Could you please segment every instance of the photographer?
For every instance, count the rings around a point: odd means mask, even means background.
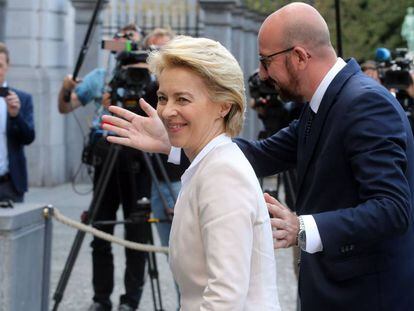
[[[290,122],[299,117],[300,111],[302,106],[293,102],[283,102],[273,86],[267,81],[261,81],[257,69],[248,79],[250,95],[251,95],[250,107],[256,111],[263,124],[264,128],[259,134],[258,138],[263,139],[272,135],[281,129],[289,125]]]
[[[0,201],[10,200],[16,202],[23,202],[24,198],[24,194],[27,190],[27,175],[26,162],[24,154],[24,146],[33,142],[35,135],[33,117],[33,105],[31,95],[22,91],[13,88],[9,88],[6,80],[6,76],[9,66],[9,51],[5,44],[0,42],[0,146]]]
[[[137,209],[136,201],[144,197],[149,198],[151,181],[150,176],[140,152],[128,148],[124,148],[119,151],[118,157],[105,189],[101,205],[97,207],[97,212],[94,221],[115,221],[118,208],[121,202],[125,220],[130,218],[131,214]],[[103,169],[103,163],[108,152],[109,145],[104,138],[101,128],[101,118],[107,111],[108,100],[103,100],[105,84],[106,69],[97,68],[85,76],[80,83],[74,82],[69,75],[64,79],[59,96],[59,112],[68,113],[79,107],[92,102],[96,105],[96,114],[90,134],[90,143],[93,147],[93,155],[90,161],[94,166],[95,172],[93,181],[95,194],[97,190],[96,186]],[[110,298],[114,285],[114,266],[110,243],[95,237],[91,244],[92,250],[94,302],[88,310],[92,311],[111,310],[112,306]],[[126,258],[126,267],[124,276],[125,292],[120,298],[120,304],[118,309],[123,311],[134,310],[138,307],[144,285],[145,269],[147,254],[126,248],[125,252]],[[141,243],[147,243],[147,224],[125,224],[125,239]],[[131,40],[137,43],[141,38],[139,30],[136,26],[131,24],[121,29],[115,36],[119,41]],[[93,225],[103,231],[113,234],[114,224],[108,225]],[[123,67],[145,67],[145,64],[130,64]],[[65,94],[70,91],[70,100],[66,101]]]

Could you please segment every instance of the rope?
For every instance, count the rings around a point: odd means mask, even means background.
[[[99,230],[95,228],[73,220],[67,217],[60,213],[60,212],[57,208],[53,208],[53,212],[48,214],[54,216],[56,220],[64,224],[79,230],[90,233],[95,236],[102,239],[134,250],[148,252],[155,252],[168,253],[168,247],[161,247],[145,244],[128,241],[109,234],[105,232]]]

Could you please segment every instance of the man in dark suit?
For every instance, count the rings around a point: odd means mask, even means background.
[[[413,226],[414,154],[413,136],[405,112],[389,91],[362,73],[356,61],[352,59],[346,62],[337,56],[331,44],[327,24],[315,8],[303,3],[291,3],[272,14],[263,22],[259,33],[260,75],[271,82],[283,99],[306,103],[299,119],[267,139],[254,142],[235,139],[259,176],[270,175],[296,167],[298,176],[296,215],[269,195],[265,195],[271,214],[276,248],[289,247],[298,243],[301,247],[299,290],[302,311],[357,310],[412,310],[414,303],[414,230]],[[105,117],[105,129],[114,131],[119,137],[111,136],[108,140],[147,151],[170,153],[170,159],[175,151],[171,147],[154,109],[143,102],[142,106],[150,118],[143,118],[117,107],[109,109],[123,118]]]
[[[363,74],[355,60],[351,59],[346,63],[336,55],[331,45],[327,25],[318,12],[310,6],[302,3],[292,3],[275,12],[266,19],[259,32],[260,72],[262,78],[270,80],[281,95],[290,100],[308,102],[298,120],[268,139],[252,143],[241,140],[237,141],[259,175],[269,175],[294,167],[298,170],[298,185],[296,215],[266,194],[269,209],[274,216],[273,223],[276,248],[289,247],[299,242],[301,249],[299,292],[302,311],[313,310],[411,310],[414,303],[414,235],[412,210],[414,182],[414,150],[412,133],[405,113],[395,98],[383,87]]]
[[[23,202],[24,194],[27,190],[27,175],[26,162],[23,147],[31,143],[35,137],[33,118],[33,107],[31,95],[13,88],[8,88],[6,80],[6,76],[9,66],[9,52],[5,44],[0,42],[0,86],[2,89],[0,100],[0,201],[9,200],[16,202]]]

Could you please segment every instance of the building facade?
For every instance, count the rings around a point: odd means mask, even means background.
[[[75,176],[80,181],[88,181],[87,170],[81,164],[81,152],[86,141],[93,115],[93,104],[80,108],[68,115],[60,115],[57,108],[57,98],[63,76],[73,72],[97,0],[0,0],[0,40],[6,43],[11,53],[11,63],[8,79],[9,85],[33,94],[36,132],[36,141],[26,148],[30,186],[52,186],[72,180]],[[178,34],[208,37],[217,40],[230,49],[239,61],[247,79],[258,65],[257,48],[257,32],[264,17],[245,8],[238,0],[103,0],[103,5],[79,76],[81,77],[96,67],[106,67],[111,56],[108,52],[100,48],[101,39],[106,36],[110,36],[121,26],[131,22],[137,23],[146,33],[156,27],[170,27]],[[261,126],[255,112],[248,108],[245,125],[242,136],[246,138],[255,138]]]

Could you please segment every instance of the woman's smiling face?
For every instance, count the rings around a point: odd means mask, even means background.
[[[173,146],[182,148],[191,161],[195,157],[210,140],[224,132],[225,127],[221,104],[213,102],[210,98],[207,87],[203,79],[189,68],[179,67],[165,68],[158,78],[159,84],[157,112],[167,130],[170,141]]]

